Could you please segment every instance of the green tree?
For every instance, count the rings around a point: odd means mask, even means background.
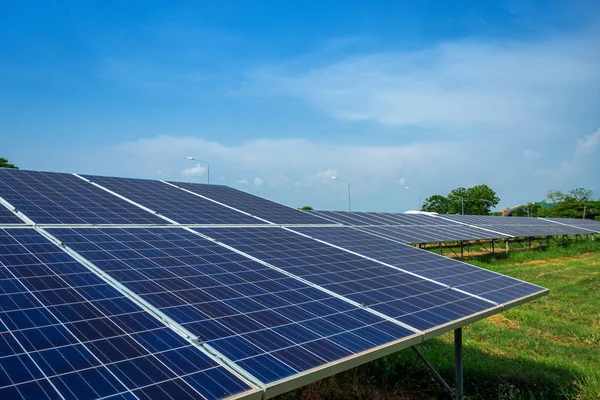
[[[314,210],[311,206],[305,205],[307,206],[304,206],[298,209],[301,210],[305,210],[307,211]]]
[[[434,195],[425,199],[422,205],[422,211],[435,212],[442,214],[446,214],[449,213],[450,205],[449,199],[441,195]]]
[[[561,191],[556,191],[551,189],[547,191],[546,198],[552,203],[554,208],[558,203],[559,203],[564,200],[565,196]]]
[[[0,168],[12,168],[17,169],[19,168],[15,165],[9,162],[6,158],[0,157]]]
[[[466,189],[462,187],[454,189],[448,194],[448,198],[451,204],[451,208],[450,212],[458,214],[462,212],[462,207],[464,203],[464,214],[471,215],[488,215],[491,213],[491,209],[497,205],[500,200],[489,186],[483,184],[481,185],[477,185]]]
[[[563,201],[588,202],[592,200],[593,196],[593,191],[582,188],[577,188],[569,191],[564,197]]]

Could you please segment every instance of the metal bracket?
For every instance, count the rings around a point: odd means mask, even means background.
[[[418,350],[415,346],[411,347],[418,357],[426,366],[441,386],[456,400],[464,400],[463,379],[463,369],[462,346],[462,328],[454,329],[454,345],[455,367],[455,382],[456,388],[452,388],[435,369],[428,361]]]

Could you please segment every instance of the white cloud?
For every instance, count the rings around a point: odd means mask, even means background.
[[[248,184],[248,180],[246,179],[242,179],[240,180],[236,180],[236,184],[237,183],[241,185],[246,185]]]
[[[399,185],[400,185],[404,186],[406,183],[406,179],[404,178],[400,178],[398,181]]]
[[[260,177],[255,177],[253,180],[254,185],[257,186],[262,186],[264,182]]]
[[[584,138],[578,140],[576,144],[575,153],[575,157],[580,157],[585,155],[594,153],[596,149],[600,146],[600,129],[592,134],[587,136]]]
[[[207,170],[207,168],[202,166],[198,164],[197,166],[186,168],[182,171],[182,175],[188,177],[198,176],[202,176],[206,174]]]
[[[526,159],[528,159],[533,160],[538,159],[541,157],[541,153],[527,149],[527,150],[524,151],[524,155]]]
[[[304,100],[336,118],[352,121],[369,120],[388,125],[454,128],[477,127],[489,127],[503,130],[511,127],[532,128],[527,135],[545,135],[545,128],[552,128],[558,119],[574,108],[572,103],[596,96],[600,83],[600,52],[591,52],[589,48],[597,48],[600,44],[596,32],[586,32],[572,37],[525,41],[479,41],[471,39],[440,43],[429,48],[411,51],[368,54],[338,60],[327,64],[316,61],[303,68],[293,61],[283,65],[264,67],[252,72],[250,88],[257,92],[296,97]],[[522,135],[522,131],[512,133],[507,130],[505,134]]]

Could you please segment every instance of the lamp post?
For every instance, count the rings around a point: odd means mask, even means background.
[[[461,200],[461,215],[464,215],[464,198],[461,196],[456,196],[459,197]]]
[[[337,178],[339,177],[333,176],[332,175],[332,179],[341,181],[347,184],[348,186],[348,211],[351,211],[351,197],[350,182]]]
[[[186,158],[197,163],[205,163],[207,166],[207,184],[210,184],[210,165],[208,162],[195,159],[195,158],[189,156]]]
[[[417,191],[418,195],[418,211],[421,211],[421,200],[420,191],[416,189],[412,188],[408,186],[405,186],[405,189],[409,190],[413,190]]]

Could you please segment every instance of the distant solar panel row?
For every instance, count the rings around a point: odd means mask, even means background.
[[[323,219],[316,215],[306,212],[300,211],[248,193],[225,186],[219,185],[207,185],[190,183],[172,182],[174,184],[185,189],[212,199],[277,224],[326,224],[330,222]]]
[[[561,224],[543,219],[539,218],[517,217],[476,216],[472,215],[446,215],[442,214],[435,218],[450,220],[463,224],[467,224],[487,229],[496,231],[517,237],[526,236],[548,236],[568,234],[581,234],[590,233],[590,231],[579,227],[565,224]]]
[[[248,385],[152,317],[33,229],[0,229],[0,321],[0,398],[109,398],[113,399],[148,398],[220,398],[251,390]]]
[[[164,224],[164,220],[148,212],[78,178],[70,174],[29,171],[10,169],[0,169],[0,196],[36,223],[53,224]]]
[[[446,241],[501,238],[506,238],[510,236],[451,221],[443,218],[436,218],[425,215],[415,215],[384,213],[317,211],[316,214],[345,225],[358,227],[362,230],[379,234],[407,243],[424,243]]]

